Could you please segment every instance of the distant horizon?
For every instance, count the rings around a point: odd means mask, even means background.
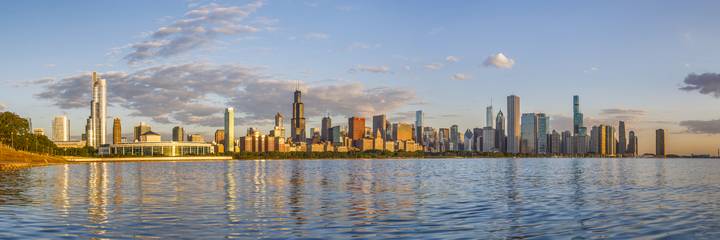
[[[72,139],[79,139],[90,111],[90,72],[96,71],[108,81],[108,119],[120,116],[125,133],[142,120],[166,138],[176,124],[184,127],[188,133],[202,133],[206,138],[222,127],[223,108],[236,108],[236,127],[241,136],[249,126],[269,132],[275,112],[283,114],[288,129],[293,90],[298,87],[303,91],[308,128],[319,127],[322,116],[329,112],[336,125],[347,126],[347,117],[387,114],[389,121],[413,123],[416,109],[426,113],[425,124],[437,129],[457,124],[462,130],[485,126],[485,108],[492,100],[494,113],[506,110],[505,96],[520,96],[520,113],[547,113],[550,117],[550,130],[572,131],[572,95],[579,95],[586,128],[599,124],[616,125],[625,120],[627,131],[635,130],[639,138],[639,153],[654,153],[655,129],[666,129],[667,154],[716,154],[720,145],[720,58],[720,30],[715,25],[720,19],[712,10],[720,8],[720,2],[705,1],[686,3],[624,2],[584,2],[526,3],[486,2],[429,2],[377,1],[336,3],[331,1],[287,2],[269,1],[163,2],[142,2],[138,1],[73,3],[11,2],[0,13],[0,27],[4,32],[0,51],[6,53],[0,60],[0,111],[11,111],[32,119],[34,127],[50,132],[53,116],[68,115]]]

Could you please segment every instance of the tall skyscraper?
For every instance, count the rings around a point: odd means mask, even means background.
[[[141,142],[142,138],[141,140],[142,135],[146,133],[151,131],[151,127],[145,123],[144,122],[140,122],[139,125],[134,128],[134,141],[139,142]]]
[[[69,121],[67,117],[68,116],[63,115],[61,116],[55,116],[53,120],[52,127],[52,140],[55,141],[69,141]]]
[[[573,134],[576,135],[580,134],[581,130],[583,126],[583,115],[580,111],[580,103],[579,96],[574,94],[573,99]]]
[[[214,134],[214,139],[215,143],[220,144],[224,144],[225,138],[225,133],[224,129],[216,129],[215,133]]]
[[[172,141],[179,142],[183,142],[183,137],[185,133],[184,128],[183,128],[179,126],[175,126],[172,130]]]
[[[500,152],[505,152],[507,151],[506,146],[505,123],[505,118],[501,110],[500,110],[497,115],[496,119],[495,128],[496,137],[495,138],[496,143],[495,144],[495,148]]]
[[[538,126],[538,119],[536,113],[523,113],[522,116],[521,134],[520,151],[522,153],[537,153]]]
[[[230,107],[225,109],[224,120],[224,148],[225,152],[233,152],[235,151],[234,140],[235,129],[234,120],[234,108]]]
[[[666,156],[665,139],[665,133],[664,129],[657,129],[656,132],[656,145],[655,143],[656,151],[656,157],[664,157]]]
[[[380,114],[382,115],[377,115],[373,116],[372,134],[371,135],[375,138],[381,138],[385,139],[387,137],[388,133],[387,118],[385,114]],[[375,136],[375,135],[379,135],[380,136]]]
[[[617,150],[617,154],[620,155],[624,155],[626,151],[627,143],[625,132],[625,122],[623,121],[619,121],[619,132]]]
[[[330,116],[325,116],[327,117],[323,117],[321,123],[321,140],[324,141],[331,141],[331,137],[329,133],[330,129],[332,126],[331,120]]]
[[[626,155],[635,156],[639,155],[638,154],[638,141],[637,136],[636,136],[634,131],[629,131],[629,135],[627,148],[626,151]]]
[[[399,141],[403,141],[412,140],[412,130],[413,128],[411,124],[407,123],[394,123],[392,129],[393,129],[392,134],[392,138],[395,140]]]
[[[547,137],[549,129],[550,121],[550,117],[543,113],[536,114],[538,122],[537,123],[538,127],[537,138],[537,152],[541,154],[546,154],[550,152],[548,145]]]
[[[416,127],[415,136],[415,141],[420,144],[424,146],[425,144],[424,134],[423,121],[423,113],[420,109],[416,112],[415,129]]]
[[[291,135],[292,141],[298,143],[306,141],[306,127],[304,115],[304,106],[301,99],[301,92],[299,89],[294,92],[294,100],[292,106],[293,107],[291,123]]]
[[[448,150],[455,151],[459,150],[460,138],[460,134],[458,125],[453,125],[450,127],[449,138],[450,136],[449,141],[450,141],[449,148]]]
[[[486,122],[485,127],[493,127],[493,122],[494,124],[493,117],[494,117],[493,113],[493,109],[492,105],[486,107]]]
[[[86,129],[87,141],[87,145],[93,147],[98,147],[106,143],[106,109],[107,105],[106,90],[106,80],[100,78],[96,72],[93,72],[91,78],[91,88],[92,92],[91,109],[91,114],[88,119]]]
[[[507,96],[507,109],[508,113],[507,120],[507,143],[506,145],[508,153],[519,153],[520,147],[520,97],[513,95]]]
[[[365,127],[365,118],[359,117],[352,117],[348,119],[348,137],[352,140],[360,140],[364,137]]]
[[[122,143],[122,133],[121,120],[119,117],[115,117],[113,120],[113,144],[118,144]]]
[[[275,124],[273,130],[271,130],[270,135],[277,138],[285,138],[284,120],[283,116],[279,112],[275,114],[274,120],[275,118]]]

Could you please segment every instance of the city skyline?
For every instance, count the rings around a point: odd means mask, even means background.
[[[329,112],[337,124],[345,122],[342,118],[356,116],[370,118],[384,113],[390,121],[412,123],[417,109],[424,112],[423,125],[442,129],[458,124],[460,135],[466,130],[484,126],[495,117],[485,115],[490,99],[503,99],[513,94],[522,98],[517,119],[524,113],[544,113],[551,118],[548,132],[574,130],[571,96],[580,95],[585,127],[602,124],[617,127],[620,120],[639,137],[639,153],[654,153],[656,129],[663,128],[667,137],[667,154],[715,154],[720,143],[717,99],[719,90],[710,87],[719,81],[716,54],[720,49],[713,44],[720,35],[712,26],[713,14],[700,14],[718,3],[711,2],[690,6],[655,6],[647,2],[621,3],[627,10],[649,18],[623,26],[634,33],[620,32],[613,23],[600,24],[619,3],[590,3],[566,19],[578,22],[551,28],[558,36],[525,30],[553,22],[538,11],[525,10],[524,16],[510,15],[505,28],[485,23],[512,8],[512,4],[476,3],[459,7],[448,2],[450,11],[429,12],[438,22],[422,21],[420,17],[441,3],[417,3],[410,7],[400,3],[363,2],[341,8],[337,3],[320,3],[315,7],[293,2],[264,1],[178,4],[171,6],[151,2],[133,27],[112,21],[114,13],[93,23],[73,23],[84,32],[101,32],[106,25],[117,28],[106,36],[92,35],[92,43],[66,35],[50,44],[53,23],[33,23],[32,44],[20,42],[19,22],[36,14],[68,20],[67,15],[32,3],[11,3],[8,9],[38,9],[3,15],[0,24],[8,33],[1,49],[18,59],[4,58],[0,108],[31,117],[35,126],[50,131],[54,115],[68,115],[71,137],[77,140],[84,129],[90,98],[89,73],[96,70],[108,82],[107,113],[104,123],[120,116],[127,129],[141,121],[149,122],[162,134],[169,134],[172,127],[179,125],[208,136],[223,125],[223,108],[235,107],[239,132],[249,127],[258,127],[266,133],[273,128],[272,117],[278,112],[285,116],[293,116],[287,101],[296,87],[302,90],[307,129],[320,126],[322,117]],[[187,19],[201,9],[211,14],[221,7],[231,9],[233,26],[252,26],[254,30],[212,37],[188,32],[172,32],[179,20]],[[377,13],[367,26],[380,27],[394,19],[400,23],[418,21],[398,33],[418,40],[417,44],[404,47],[412,39],[379,37],[368,29],[345,32],[335,25],[352,22],[369,12]],[[199,37],[201,47],[152,49],[149,53],[141,51],[142,44],[176,40],[184,36]],[[128,9],[128,3],[92,3],[82,7],[94,15],[104,8]],[[285,12],[292,7],[319,14],[317,20],[293,21],[296,17]],[[463,33],[462,27],[482,26],[480,33],[468,33],[465,37],[474,41],[442,40]],[[511,118],[505,103],[496,101],[492,110]],[[593,41],[594,32],[617,33],[614,38]],[[543,62],[552,57],[562,63],[563,71]],[[579,43],[567,43],[562,36],[572,32]],[[338,21],[334,25],[316,22],[331,16]],[[391,8],[408,7],[407,15],[398,15]],[[57,42],[63,43],[67,50],[47,48]],[[382,32],[396,30],[397,24],[389,24],[390,28],[378,28]],[[621,13],[617,20],[631,19],[632,14]],[[487,15],[477,15],[477,9],[491,9]],[[536,41],[547,50],[530,49]],[[273,51],[282,51],[287,58],[274,57]],[[523,24],[527,19],[536,19],[539,25]],[[668,30],[653,29],[671,21]],[[620,46],[625,43],[643,46],[632,49]],[[218,26],[219,22],[204,22],[203,27]],[[498,38],[476,41],[487,34]],[[579,3],[564,3],[557,11]],[[642,35],[656,36],[658,40],[651,41]],[[590,50],[592,45],[601,48],[602,52]],[[293,67],[283,61],[300,63]],[[181,52],[163,55],[173,49]]]

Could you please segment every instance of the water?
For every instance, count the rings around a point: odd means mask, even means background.
[[[720,161],[707,159],[455,159],[425,160],[352,160],[167,162],[133,163],[103,163],[58,165],[0,172],[0,238],[189,238],[198,239],[234,237],[243,238],[469,238],[473,239],[514,238],[703,238],[716,239],[720,237]]]

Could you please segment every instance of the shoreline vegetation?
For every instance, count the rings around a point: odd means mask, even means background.
[[[58,164],[67,163],[67,161],[62,157],[45,154],[40,154],[16,150],[6,146],[0,144],[0,170],[8,170],[27,167],[40,166],[51,164]]]

